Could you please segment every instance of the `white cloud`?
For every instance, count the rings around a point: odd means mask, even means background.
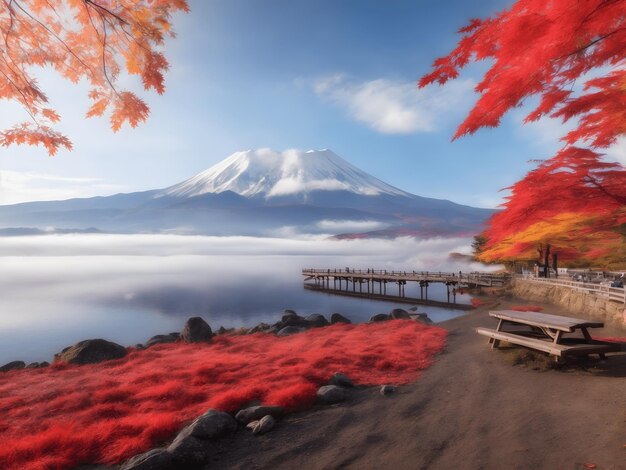
[[[432,132],[438,127],[439,121],[445,112],[458,107],[459,102],[468,103],[468,97],[473,97],[474,82],[470,80],[459,80],[451,82],[442,87],[430,87],[420,90],[415,82],[404,82],[386,79],[380,79],[359,82],[348,78],[342,74],[321,77],[312,84],[316,94],[343,108],[354,119],[381,133],[390,134],[408,134],[418,132]]]
[[[80,197],[89,197],[101,195],[108,195],[114,192],[120,192],[124,190],[123,186],[104,183],[99,179],[87,177],[67,177],[43,173],[11,171],[7,170],[0,170],[0,205],[12,204],[30,201],[59,200]]]
[[[621,136],[614,145],[610,147],[606,150],[606,154],[608,157],[621,163],[626,166],[626,136]]]
[[[333,220],[326,219],[317,223],[318,227],[323,230],[328,230],[334,233],[338,231],[350,232],[363,231],[370,231],[385,228],[389,225],[382,222],[373,220]]]

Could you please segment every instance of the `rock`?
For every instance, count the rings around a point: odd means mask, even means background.
[[[146,347],[150,347],[159,344],[172,343],[177,341],[178,337],[173,336],[169,334],[165,334],[167,335],[156,335],[150,338],[146,343]]]
[[[419,309],[418,308],[417,306],[413,306],[408,309],[408,310],[412,312],[415,312]]]
[[[192,317],[187,320],[179,337],[184,341],[189,343],[208,342],[210,341],[213,335],[211,328],[205,320],[200,317]]]
[[[176,468],[187,468],[195,464],[200,463],[208,459],[214,448],[209,441],[202,440],[192,436],[183,429],[177,436],[172,443],[168,446],[167,451],[173,456],[175,463],[179,466]]]
[[[51,366],[50,365],[50,363],[46,361],[44,361],[39,363],[39,368],[43,368]]]
[[[319,388],[317,392],[317,396],[320,401],[326,404],[331,404],[340,402],[346,400],[349,396],[349,391],[345,388],[334,385],[327,385]]]
[[[136,344],[135,344],[134,348],[138,350],[141,350],[146,349],[146,346],[142,345],[144,344],[138,343]]]
[[[267,415],[259,420],[251,421],[253,422],[248,423],[247,427],[252,429],[253,434],[263,434],[271,430],[275,426],[276,422],[274,418],[270,415]]]
[[[380,394],[383,395],[388,395],[393,393],[397,390],[396,387],[395,387],[391,385],[382,385],[380,389]]]
[[[354,387],[354,385],[351,379],[344,374],[338,372],[334,374],[333,375],[329,380],[329,384],[338,386],[343,387]]]
[[[237,428],[237,423],[231,415],[214,409],[210,409],[205,413],[197,418],[188,426],[181,431],[178,436],[185,434],[202,440],[215,439],[220,437],[226,434],[234,432]]]
[[[120,466],[120,470],[174,470],[174,458],[172,454],[165,449],[157,448],[133,457]]]
[[[218,335],[222,335],[226,333],[228,331],[222,326],[221,325],[217,332]]]
[[[274,325],[280,326],[282,328],[289,326],[302,327],[309,327],[311,326],[306,319],[294,313],[287,313],[282,316],[281,321]]]
[[[272,327],[269,324],[265,323],[261,322],[263,323],[260,323],[254,327],[250,328],[247,333],[248,334],[253,334],[259,332],[263,332],[268,330]]]
[[[276,334],[278,336],[288,336],[294,334],[300,333],[306,331],[306,328],[302,327],[294,326],[288,326],[279,330]]]
[[[26,365],[26,368],[32,369],[33,368],[39,368],[39,362],[32,362],[34,363],[28,363],[30,364]]]
[[[390,317],[393,319],[409,319],[411,318],[409,314],[406,310],[398,308],[391,310]]]
[[[415,320],[426,324],[432,324],[433,322],[428,316],[426,313],[418,313],[416,316]]]
[[[286,309],[285,311],[284,309],[284,315],[294,315],[298,316],[297,312],[294,310],[290,309]]]
[[[265,416],[270,415],[274,417],[280,417],[284,413],[284,409],[279,406],[255,406],[246,408],[239,411],[235,416],[236,420],[243,424],[247,424],[252,421],[259,420]]]
[[[127,355],[127,350],[123,346],[103,339],[88,339],[75,344],[75,345],[65,348],[61,353],[55,354],[55,360],[75,364],[87,364],[98,363],[103,361],[122,358]]]
[[[314,327],[323,327],[329,325],[329,323],[327,319],[321,314],[310,314],[312,315],[308,315],[305,319],[309,326]]]
[[[13,370],[25,368],[26,365],[24,361],[12,361],[0,367],[0,372],[7,372],[11,370]]]
[[[370,316],[369,322],[377,322],[386,321],[390,319],[390,317],[388,314],[380,313],[381,314],[376,314],[371,317]]]
[[[340,323],[345,323],[350,324],[351,322],[349,319],[339,313],[333,313],[331,316],[331,324]]]
[[[167,333],[171,336],[177,339],[180,338],[180,333],[178,332],[169,332],[171,333]]]

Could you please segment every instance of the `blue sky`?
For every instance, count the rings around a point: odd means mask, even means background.
[[[0,148],[0,203],[108,194],[166,187],[194,175],[238,150],[267,147],[277,150],[330,148],[345,159],[386,182],[419,195],[449,199],[466,204],[493,208],[504,194],[497,191],[517,180],[531,168],[528,159],[547,157],[558,147],[557,137],[562,134],[561,124],[544,120],[532,126],[522,126],[523,109],[511,112],[497,130],[489,129],[451,143],[450,138],[475,99],[472,88],[488,64],[471,65],[460,79],[446,86],[417,90],[416,83],[435,58],[448,52],[459,38],[455,32],[471,18],[492,14],[511,4],[511,0],[452,1],[348,0],[229,0],[211,1],[191,0],[191,14],[176,16],[177,39],[167,42],[166,54],[171,63],[164,96],[143,92],[153,111],[147,124],[113,134],[106,119],[83,119],[88,103],[85,86],[66,83],[47,71],[40,75],[41,84],[63,119],[60,127],[74,141],[75,149],[49,158],[42,148]],[[0,127],[15,123],[20,110],[9,103],[0,103]]]

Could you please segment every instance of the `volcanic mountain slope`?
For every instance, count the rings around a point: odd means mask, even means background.
[[[164,189],[102,197],[26,203],[0,207],[0,229],[17,228],[53,229],[60,230],[93,228],[107,232],[134,233],[158,232],[221,235],[274,235],[284,233],[328,233],[345,237],[415,235],[457,235],[477,232],[492,211],[460,205],[449,201],[420,197],[398,189],[357,168],[329,150],[307,151],[288,150],[283,152],[261,149],[235,153],[212,167],[187,180]]]

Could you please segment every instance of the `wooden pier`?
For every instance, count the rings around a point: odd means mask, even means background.
[[[330,293],[381,300],[400,301],[448,307],[456,305],[456,294],[460,288],[485,287],[503,287],[511,277],[507,274],[499,274],[475,272],[464,273],[460,271],[456,273],[415,271],[394,271],[369,269],[365,270],[359,269],[343,268],[345,269],[303,269],[302,274],[305,278],[305,287],[311,289]],[[439,283],[446,286],[447,296],[447,302],[428,300],[428,286],[434,283]],[[408,282],[417,282],[420,289],[420,298],[407,297],[404,292]],[[397,285],[397,295],[387,292],[387,284]],[[315,282],[306,284],[311,280]]]

